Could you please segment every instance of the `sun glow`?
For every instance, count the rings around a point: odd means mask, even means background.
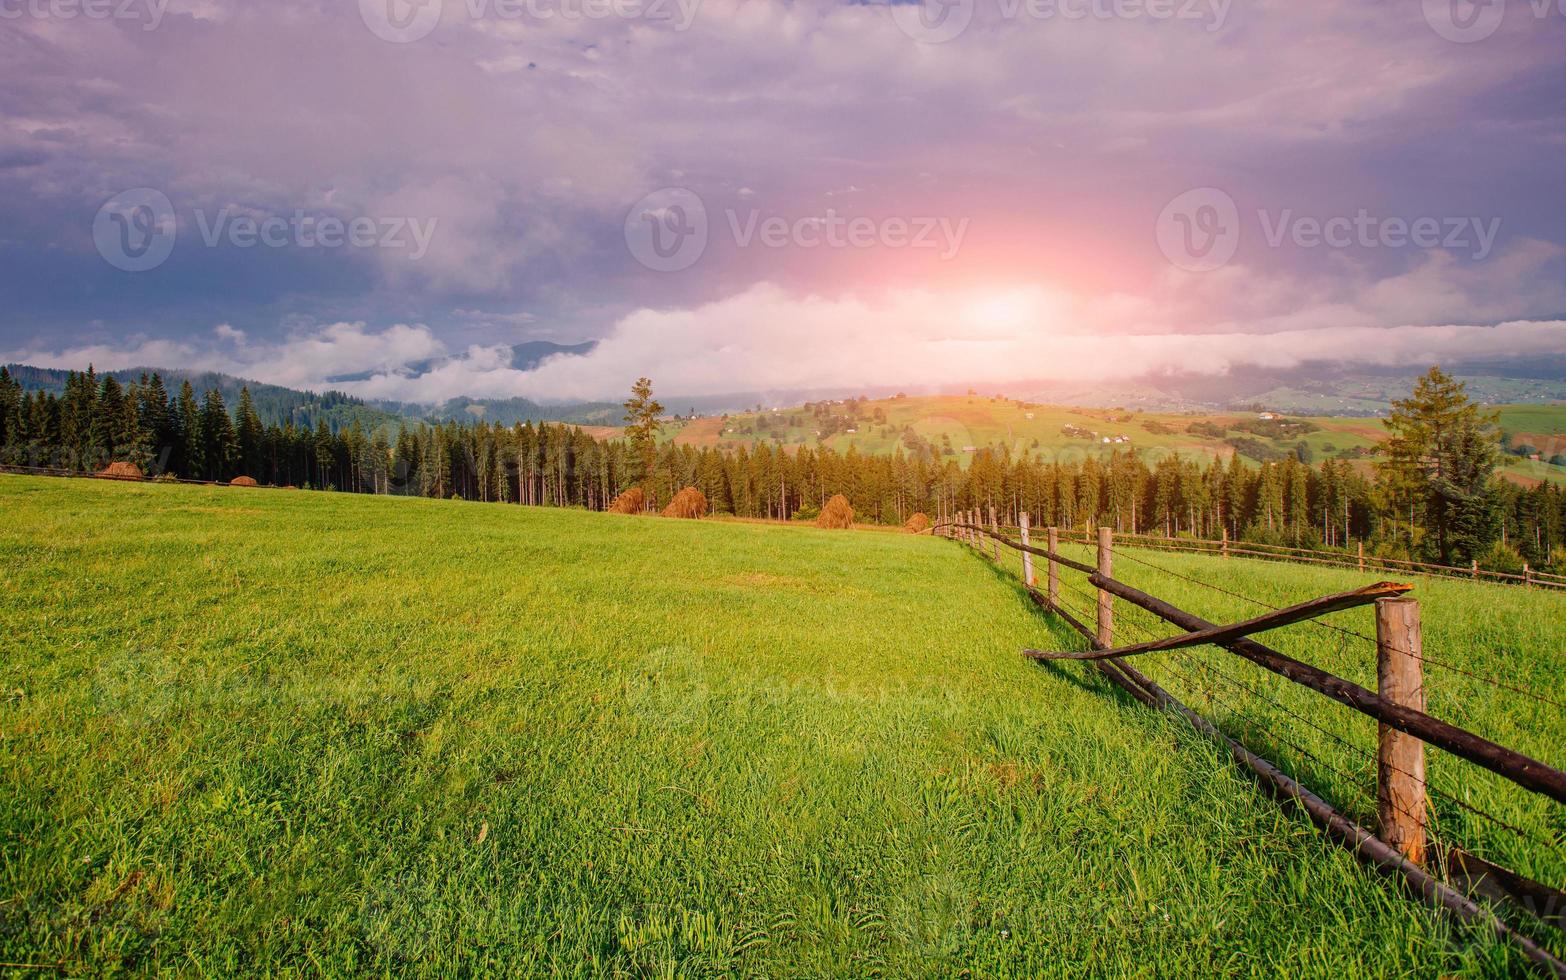
[[[1038,297],[1025,290],[1014,290],[1008,292],[988,295],[975,300],[967,305],[965,319],[974,326],[987,329],[1017,330],[1036,321],[1038,312]]]

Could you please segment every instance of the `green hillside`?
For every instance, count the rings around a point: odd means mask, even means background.
[[[1504,948],[1452,929],[1265,797],[1206,738],[1107,690],[1090,671],[1039,669],[1017,655],[1024,646],[1077,643],[985,563],[943,539],[718,522],[690,522],[428,500],[0,476],[0,627],[0,961],[67,973],[750,976],[895,975],[1508,975],[1519,965]]]
[[[1385,433],[1379,419],[1359,417],[1289,416],[1261,412],[1163,413],[1109,409],[1080,409],[1025,402],[1000,396],[975,394],[966,396],[926,396],[832,401],[674,423],[668,436],[694,445],[733,445],[769,442],[786,446],[827,445],[840,452],[886,453],[926,442],[939,454],[964,462],[972,455],[970,449],[1005,446],[1014,454],[1041,454],[1046,458],[1106,457],[1112,452],[1176,453],[1201,458],[1226,458],[1236,452],[1254,464],[1281,458],[1303,446],[1311,463],[1334,457],[1371,462]],[[1539,462],[1509,456],[1502,472],[1521,481],[1566,480],[1566,466],[1548,464],[1553,453],[1566,451],[1566,404],[1499,406],[1502,430],[1546,451]]]

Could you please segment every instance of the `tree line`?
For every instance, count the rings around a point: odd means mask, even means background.
[[[768,519],[812,519],[835,493],[847,497],[860,521],[900,526],[915,512],[941,518],[967,508],[993,506],[1008,525],[1026,511],[1035,525],[1110,526],[1123,533],[1219,538],[1310,548],[1352,548],[1361,542],[1379,556],[1519,571],[1522,563],[1566,571],[1566,490],[1553,484],[1521,487],[1495,476],[1501,453],[1495,420],[1468,399],[1461,384],[1434,368],[1390,414],[1386,459],[1371,468],[1332,458],[1312,467],[1297,454],[1255,467],[1235,455],[1213,460],[1127,449],[1102,458],[1082,451],[1053,454],[981,446],[965,467],[923,443],[878,455],[821,446],[692,447],[658,439],[663,410],[642,378],[627,403],[625,437],[600,440],[567,423],[430,422],[366,431],[357,423],[334,430],[321,419],[314,428],[262,422],[246,388],[231,411],[215,388],[198,395],[187,380],[172,395],[156,373],[125,385],[89,370],[70,374],[63,393],[27,392],[0,367],[0,463],[93,472],[113,461],[131,462],[150,475],[216,481],[248,476],[267,485],[603,510],[624,488],[641,486],[652,510],[688,485],[703,491],[713,513]]]

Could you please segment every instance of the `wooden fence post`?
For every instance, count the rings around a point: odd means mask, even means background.
[[[1365,569],[1364,546],[1363,540],[1358,541],[1358,570],[1362,573]]]
[[[1221,554],[1224,559],[1229,559],[1229,537],[1227,527],[1222,528]]]
[[[1523,568],[1523,573],[1525,586],[1532,586],[1532,572],[1528,563],[1524,561]]]
[[[1426,806],[1424,741],[1383,724],[1378,724],[1378,817],[1382,839],[1417,865],[1423,865],[1426,851]],[[1422,644],[1420,611],[1417,599],[1399,598],[1376,601],[1378,693],[1386,699],[1422,712],[1426,702],[1422,676]]]
[[[1101,588],[1098,591],[1097,614],[1097,641],[1104,648],[1113,647],[1113,599],[1109,592]],[[1098,547],[1097,566],[1099,574],[1106,578],[1112,577],[1112,532],[1110,528],[1102,527],[1098,529]]]
[[[1059,568],[1057,563],[1052,557],[1047,560],[1047,599],[1052,610],[1058,607],[1059,599]],[[1051,555],[1058,553],[1059,541],[1059,529],[1054,526],[1050,526],[1047,533],[1047,549]]]
[[[991,540],[992,561],[999,565],[999,542],[998,538],[999,530],[996,513],[995,505],[989,504],[989,520],[991,533],[995,536]]]
[[[1023,580],[1026,586],[1033,587],[1035,583],[1032,556],[1028,551],[1022,551]],[[1019,517],[1020,542],[1025,548],[1030,546],[1030,520],[1027,512],[1020,512]]]
[[[1479,570],[1477,559],[1471,559],[1471,578],[1477,579]]]

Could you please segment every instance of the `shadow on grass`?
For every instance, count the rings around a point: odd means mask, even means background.
[[[1009,589],[1026,611],[1040,620],[1049,630],[1051,645],[1063,649],[1074,649],[1082,644],[1081,636],[1034,601],[1020,579],[1020,574],[1014,574],[1002,563],[997,563],[981,555],[974,555],[982,561],[986,570]],[[1080,670],[1062,663],[1039,661],[1037,667],[1058,679],[1089,693],[1110,696],[1119,706],[1142,709],[1146,707],[1117,685],[1109,682],[1096,669],[1083,665],[1090,679],[1084,679]]]

